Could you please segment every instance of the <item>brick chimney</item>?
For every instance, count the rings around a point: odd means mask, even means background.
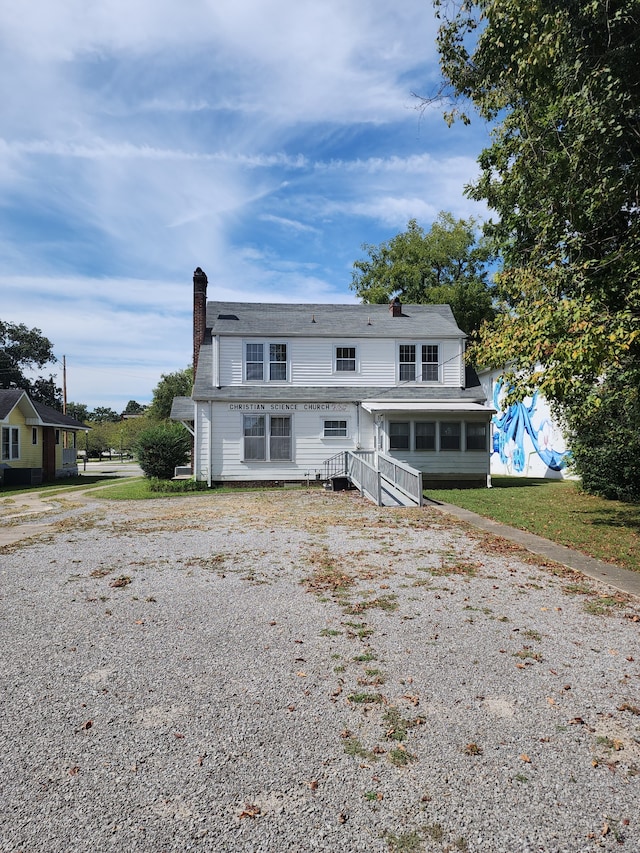
[[[389,309],[393,317],[398,317],[402,316],[402,304],[400,299],[397,295],[389,305]]]
[[[193,362],[194,382],[197,368],[200,347],[204,339],[206,327],[206,310],[207,288],[208,280],[204,271],[198,266],[193,275],[194,308],[193,309]]]

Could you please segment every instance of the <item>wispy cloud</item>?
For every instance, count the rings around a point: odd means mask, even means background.
[[[483,215],[483,209],[465,197],[462,189],[476,174],[475,157],[486,136],[486,128],[448,131],[435,109],[419,114],[410,92],[424,90],[437,76],[434,15],[424,0],[390,4],[385,0],[234,0],[194,0],[186,6],[176,0],[59,0],[32,0],[25,8],[0,4],[0,95],[4,107],[0,144],[0,274],[3,287],[2,318],[40,327],[75,366],[78,400],[94,405],[113,400],[148,399],[160,373],[185,367],[190,355],[190,278],[197,264],[208,270],[212,296],[260,301],[353,301],[349,273],[362,245],[390,238],[413,216],[426,226],[444,208],[458,216]]]

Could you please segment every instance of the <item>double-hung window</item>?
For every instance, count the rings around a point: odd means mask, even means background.
[[[287,416],[259,415],[243,415],[244,461],[289,461],[291,457],[291,417]]]
[[[356,347],[340,347],[336,347],[335,366],[336,372],[356,372]]]
[[[440,382],[439,357],[439,344],[400,344],[398,348],[398,377],[400,382]]]
[[[416,380],[416,346],[413,344],[401,344],[399,347],[399,378],[400,382],[411,382]]]
[[[438,351],[438,345],[428,344],[422,346],[422,363],[421,376],[423,382],[437,382],[439,378]]]
[[[1,456],[2,460],[10,461],[19,459],[20,455],[19,440],[19,427],[2,427],[1,452]]]
[[[269,381],[287,381],[287,345],[283,343],[273,343],[269,345]]]
[[[286,343],[246,342],[245,347],[245,380],[249,382],[256,381],[260,382],[267,381],[288,381],[288,356]]]
[[[263,381],[264,377],[264,343],[247,343],[245,350],[245,373],[247,381]]]

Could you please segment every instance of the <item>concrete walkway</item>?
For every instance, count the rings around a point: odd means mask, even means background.
[[[479,528],[520,545],[530,552],[557,562],[586,576],[606,584],[621,592],[640,597],[640,573],[627,570],[588,556],[574,550],[541,537],[492,520],[456,506],[426,499],[424,503]]]

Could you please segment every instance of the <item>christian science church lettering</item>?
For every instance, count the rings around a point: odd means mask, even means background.
[[[442,484],[486,484],[489,473],[489,423],[493,410],[485,406],[485,395],[475,372],[464,364],[465,338],[447,305],[401,305],[398,299],[389,305],[333,304],[273,304],[207,301],[207,277],[199,267],[194,274],[194,386],[191,398],[175,397],[171,417],[188,427],[194,439],[193,471],[197,479],[210,484],[237,481],[293,481],[322,476],[324,462],[344,450],[381,451],[420,470],[426,486]]]

